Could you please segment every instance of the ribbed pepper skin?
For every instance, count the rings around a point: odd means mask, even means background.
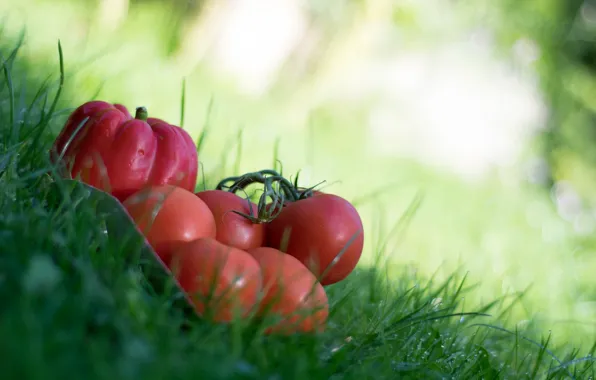
[[[123,105],[99,101],[90,101],[80,106],[71,114],[53,145],[51,155],[54,162],[61,158],[72,178],[77,178],[90,185],[112,194],[121,201],[148,185],[175,185],[193,192],[197,181],[198,160],[196,146],[189,134],[181,128],[155,118],[148,118],[146,108],[138,107],[134,118]]]

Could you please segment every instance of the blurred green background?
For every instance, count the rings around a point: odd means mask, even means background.
[[[304,186],[327,180],[329,190],[355,201],[366,220],[367,251],[364,264],[371,264],[386,239],[387,270],[394,277],[404,269],[425,275],[447,276],[458,268],[469,273],[470,283],[479,283],[475,298],[465,301],[470,307],[531,288],[515,310],[515,322],[525,323],[533,317],[560,342],[591,343],[596,337],[596,175],[596,75],[596,1],[525,0],[416,1],[412,0],[241,0],[231,1],[151,0],[0,0],[3,48],[14,45],[25,27],[22,74],[40,81],[58,70],[57,41],[62,40],[67,74],[63,106],[74,107],[93,98],[122,103],[132,108],[144,104],[152,115],[180,123],[182,81],[186,80],[186,111],[184,127],[196,138],[207,125],[209,131],[200,159],[211,183],[225,176],[272,167],[276,140],[286,174],[300,170]],[[418,193],[423,201],[411,220],[404,224],[402,216]]]

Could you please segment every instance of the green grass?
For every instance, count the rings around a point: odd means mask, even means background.
[[[367,236],[368,266],[363,265],[344,282],[327,288],[330,300],[331,314],[327,331],[321,335],[267,336],[247,324],[217,325],[189,316],[169,298],[157,293],[141,271],[139,253],[123,240],[104,235],[102,228],[104,216],[82,198],[75,202],[62,192],[50,198],[50,188],[63,188],[64,181],[54,173],[46,154],[58,127],[64,122],[66,102],[54,100],[59,87],[54,79],[42,86],[26,61],[19,60],[18,51],[4,49],[1,56],[4,76],[0,79],[0,221],[0,305],[0,368],[3,378],[38,379],[198,379],[286,379],[505,378],[589,378],[594,376],[593,355],[596,345],[580,351],[570,345],[553,344],[549,334],[540,339],[542,323],[518,324],[513,310],[520,305],[519,297],[511,296],[485,302],[466,302],[479,290],[459,272],[446,272],[434,279],[403,266],[385,264],[386,257],[394,252],[392,239],[404,226],[415,226],[407,213],[391,234],[380,224],[383,218],[368,218],[375,226]],[[63,92],[73,91],[67,78]],[[348,176],[340,170],[337,177]]]
[[[409,161],[374,156],[366,132],[366,111],[342,104],[309,104],[310,98],[316,98],[316,84],[293,88],[289,91],[260,99],[247,99],[235,93],[232,86],[203,67],[189,73],[164,55],[164,43],[160,36],[169,35],[156,7],[137,7],[121,31],[106,32],[92,25],[92,11],[86,2],[31,0],[0,3],[0,11],[8,11],[3,41],[11,41],[25,23],[28,31],[16,77],[37,84],[28,90],[30,98],[48,73],[56,72],[55,41],[61,37],[66,55],[66,82],[61,107],[71,107],[93,98],[123,103],[130,107],[145,105],[151,114],[174,122],[180,119],[180,90],[186,77],[185,128],[197,139],[205,124],[212,126],[203,143],[200,160],[211,184],[223,177],[272,166],[275,142],[279,141],[278,156],[289,174],[301,169],[304,183],[316,183],[327,179],[333,191],[350,199],[365,200],[360,205],[368,237],[381,233],[390,237],[384,256],[389,256],[390,278],[397,278],[405,266],[425,277],[437,272],[437,279],[446,280],[460,266],[478,287],[465,298],[465,306],[473,308],[497,297],[510,296],[529,290],[512,311],[512,322],[524,326],[531,320],[538,320],[544,331],[553,330],[552,341],[558,344],[572,343],[588,349],[596,339],[596,288],[593,284],[593,274],[596,270],[595,244],[574,232],[572,226],[557,215],[547,192],[527,185],[517,169],[501,173],[506,180],[493,179],[477,184],[467,184],[456,178]],[[389,232],[420,190],[425,197],[415,215],[395,233]],[[367,245],[363,265],[374,263],[376,249],[374,239],[365,239]],[[390,189],[381,196],[366,197],[381,187]],[[242,144],[238,144],[238,129],[243,126]],[[55,122],[50,127],[55,134],[61,123]],[[315,107],[313,112],[305,112],[309,105]]]

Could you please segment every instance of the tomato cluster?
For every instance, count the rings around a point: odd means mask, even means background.
[[[209,315],[216,321],[227,322],[236,317],[277,315],[282,318],[266,331],[321,331],[325,326],[328,313],[328,300],[323,286],[336,283],[346,278],[358,263],[363,247],[363,226],[358,212],[348,201],[336,195],[298,186],[297,181],[292,183],[273,170],[264,170],[222,180],[214,189],[194,192],[198,163],[196,148],[186,131],[158,119],[147,118],[145,108],[139,108],[134,119],[123,106],[100,102],[88,102],[74,111],[55,143],[52,151],[54,159],[68,167],[68,174],[114,195],[119,199],[161,261],[169,268],[199,314]],[[262,186],[263,191],[257,203],[241,195],[251,185]]]

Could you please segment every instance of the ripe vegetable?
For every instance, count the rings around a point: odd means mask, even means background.
[[[362,222],[356,209],[346,200],[336,195],[320,193],[309,198],[287,203],[276,218],[269,223],[266,230],[266,246],[278,249],[296,258],[309,268],[321,281],[322,285],[329,285],[342,280],[350,274],[358,263],[362,252],[364,239]]]
[[[191,192],[182,188],[170,185],[148,187],[138,192],[125,200],[123,204],[139,228],[145,235],[149,243],[156,251],[164,263],[168,264],[170,252],[180,243],[194,240],[205,237],[216,237],[216,227],[213,215],[206,204]]]
[[[271,313],[284,318],[266,332],[276,332],[281,331],[290,333],[299,331],[306,332],[320,331],[324,330],[328,315],[328,301],[327,296],[322,286],[311,272],[299,261],[295,258],[275,249],[266,247],[261,247],[247,251],[259,262],[263,278],[263,289],[264,295],[259,308],[259,315]]]
[[[262,283],[259,265],[255,259],[245,251],[224,245],[211,238],[201,238],[178,246],[172,253],[171,269],[181,287],[191,299],[197,311],[201,314],[206,314],[212,317],[214,321],[223,322],[231,321],[236,316],[246,316],[255,306],[262,287]]]
[[[79,175],[83,182],[110,193],[121,201],[147,185],[158,185],[171,184],[193,191],[196,183],[198,163],[196,147],[188,133],[182,129],[155,118],[147,118],[147,110],[143,107],[137,108],[133,119],[125,106],[101,101],[90,101],[78,107],[70,116],[52,148],[52,158],[56,163],[61,155],[73,179]]]
[[[204,201],[214,215],[216,226],[216,240],[227,245],[244,250],[255,248],[262,246],[264,241],[264,225],[259,223],[255,223],[236,212],[251,216],[256,217],[257,213],[257,206],[249,201],[242,198],[235,194],[220,190],[208,190],[196,193],[199,198]]]

